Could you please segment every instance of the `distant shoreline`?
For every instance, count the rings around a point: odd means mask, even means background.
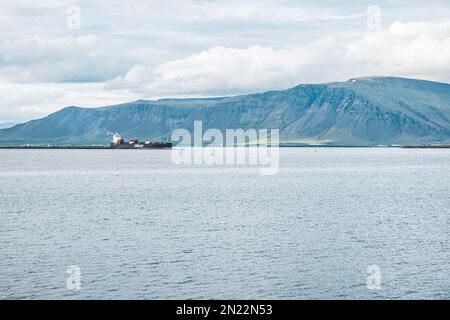
[[[48,150],[54,149],[58,150],[63,149],[63,150],[68,149],[72,149],[74,150],[79,149],[98,150],[96,149],[105,150],[111,150],[113,149],[108,146],[0,146],[0,149],[50,149]]]
[[[450,145],[407,145],[403,146],[399,145],[375,145],[371,146],[359,145],[316,145],[294,144],[289,143],[287,144],[280,144],[279,147],[282,148],[393,148],[416,149],[450,149]],[[62,145],[60,146],[56,145],[50,146],[26,146],[22,145],[18,146],[4,145],[0,145],[0,149],[25,150],[135,150],[133,149],[120,149],[112,148],[109,146],[91,146],[87,145],[85,146],[81,145],[77,146],[66,146]],[[140,150],[138,147],[136,150]]]
[[[410,146],[403,146],[403,148],[410,149],[450,149],[450,145],[414,145]]]

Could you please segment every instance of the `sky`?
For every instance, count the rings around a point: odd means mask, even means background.
[[[411,1],[389,0],[356,1],[232,0],[130,0],[126,1],[104,0],[89,1],[79,0],[1,0],[0,6],[0,122],[15,121],[20,122],[42,117],[67,106],[97,107],[143,99],[155,99],[167,97],[206,97],[241,94],[288,88],[301,83],[315,83],[345,81],[351,78],[369,76],[399,76],[445,82],[450,82],[450,0]]]

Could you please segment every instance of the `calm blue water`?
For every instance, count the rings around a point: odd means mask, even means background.
[[[450,298],[449,224],[450,208],[450,150],[294,148],[281,150],[281,168],[276,176],[261,176],[256,168],[208,167],[182,167],[171,164],[170,151],[96,150],[0,150],[0,299],[124,298],[145,299],[182,298],[237,298],[336,299],[414,298],[437,299]],[[81,269],[81,291],[70,291],[66,286],[66,267],[77,264]],[[381,289],[367,289],[368,265],[378,265],[381,272]]]

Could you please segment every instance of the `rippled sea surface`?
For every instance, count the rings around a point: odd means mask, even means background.
[[[0,150],[0,299],[42,299],[128,298],[135,299],[210,298],[341,299],[419,298],[434,299],[450,298],[450,224],[450,150],[327,148],[287,148],[281,150],[279,174],[272,176],[261,176],[255,167],[232,167],[176,166],[171,162],[170,151],[135,150]],[[66,268],[75,264],[81,268],[81,290],[68,290]],[[374,267],[380,270],[381,284],[380,289],[370,290],[366,284]]]

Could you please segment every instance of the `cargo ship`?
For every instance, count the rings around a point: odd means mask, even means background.
[[[110,149],[168,149],[172,148],[172,142],[155,141],[151,141],[139,142],[138,139],[133,139],[129,141],[125,141],[117,131],[113,136],[113,138],[110,144]]]

